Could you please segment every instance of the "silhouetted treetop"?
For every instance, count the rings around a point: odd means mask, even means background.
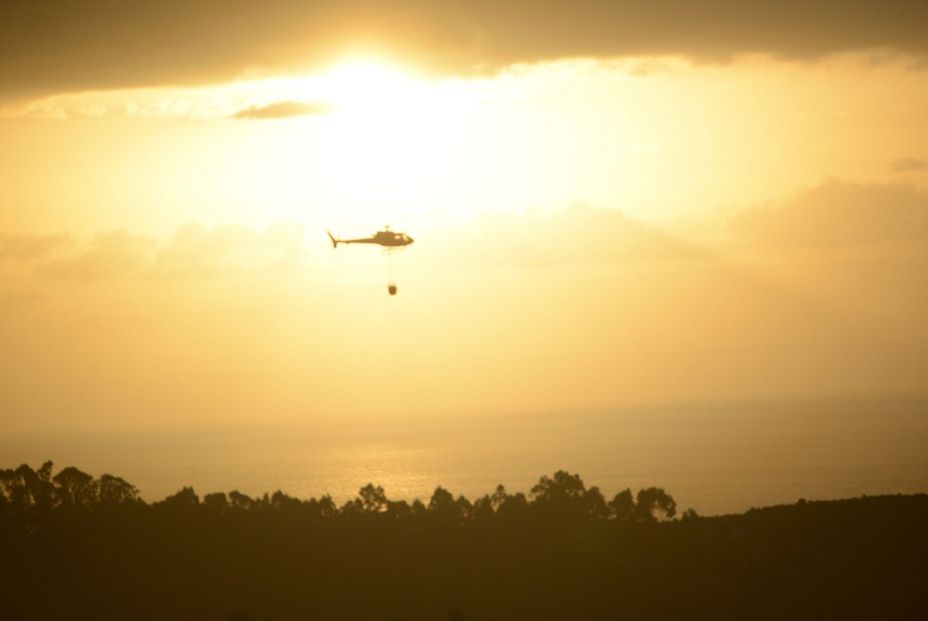
[[[359,490],[357,497],[337,507],[329,496],[304,500],[292,497],[279,490],[255,499],[239,491],[208,493],[201,499],[191,486],[149,506],[169,513],[202,512],[218,515],[243,512],[270,511],[299,514],[309,517],[334,519],[339,517],[360,516],[393,521],[427,519],[429,523],[460,527],[470,523],[486,523],[502,520],[533,520],[547,522],[586,520],[604,520],[650,522],[672,519],[676,514],[676,505],[672,497],[659,487],[642,488],[634,498],[630,490],[624,490],[607,503],[597,486],[587,488],[579,475],[560,470],[549,476],[542,476],[527,498],[523,493],[509,493],[503,485],[473,502],[438,486],[426,505],[417,499],[410,502],[390,499],[382,486],[369,483]],[[67,467],[53,475],[53,462],[47,461],[37,471],[25,464],[11,470],[0,470],[0,512],[29,519],[57,510],[82,511],[117,510],[121,507],[149,507],[139,496],[138,488],[118,476],[104,474],[97,478],[74,467]]]
[[[135,486],[114,475],[93,476],[74,467],[55,473],[51,461],[36,469],[26,465],[0,471],[0,620],[82,619],[154,621],[164,619],[227,621],[231,619],[423,620],[430,619],[540,620],[629,618],[900,619],[926,618],[928,495],[887,497],[830,502],[808,502],[749,511],[743,515],[700,518],[690,508],[678,520],[675,500],[661,488],[624,489],[607,500],[596,486],[587,486],[579,475],[562,470],[540,478],[527,495],[500,486],[473,501],[440,486],[426,500],[393,500],[383,487],[370,482],[340,507],[328,496],[300,500],[279,490],[253,497],[238,491],[208,493],[201,497],[189,486],[151,505],[142,501]]]

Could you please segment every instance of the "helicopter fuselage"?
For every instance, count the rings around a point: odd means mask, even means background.
[[[367,238],[345,239],[338,239],[329,234],[334,249],[339,244],[373,244],[388,247],[400,247],[407,246],[413,243],[414,239],[404,233],[396,232],[387,230],[383,231],[379,231],[371,237]]]

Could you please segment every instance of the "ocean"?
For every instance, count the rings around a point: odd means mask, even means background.
[[[928,397],[628,407],[592,411],[488,416],[374,425],[368,423],[271,425],[138,433],[37,434],[0,437],[0,468],[53,460],[57,469],[71,465],[96,475],[112,473],[136,485],[146,501],[159,500],[187,485],[201,493],[237,490],[253,496],[279,489],[300,499],[329,494],[339,503],[354,497],[358,489],[369,481],[383,486],[390,499],[428,499],[437,485],[473,500],[503,483],[509,491],[528,492],[540,476],[562,469],[580,474],[588,486],[598,486],[608,498],[624,488],[662,487],[674,496],[680,509],[693,508],[703,515],[722,514],[805,499],[832,499],[868,495],[928,492]]]

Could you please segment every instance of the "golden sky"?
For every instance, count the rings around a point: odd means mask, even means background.
[[[273,2],[5,2],[0,12],[0,426],[16,430],[234,424],[256,421],[393,420],[461,414],[548,411],[627,404],[923,392],[928,363],[928,44],[926,3],[912,2],[607,2]],[[414,245],[390,258],[374,247],[331,248],[324,231],[363,236],[389,223],[417,238]],[[400,295],[387,297],[387,281],[399,283]]]

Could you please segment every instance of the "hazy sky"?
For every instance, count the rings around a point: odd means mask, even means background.
[[[14,2],[0,5],[0,424],[11,430],[138,428],[279,421],[354,420],[558,410],[626,404],[923,392],[928,369],[928,6],[923,2],[518,2]],[[365,235],[388,223],[415,236],[416,244],[391,258],[373,247],[330,248],[324,231]],[[399,283],[399,296],[387,297],[387,281]]]

